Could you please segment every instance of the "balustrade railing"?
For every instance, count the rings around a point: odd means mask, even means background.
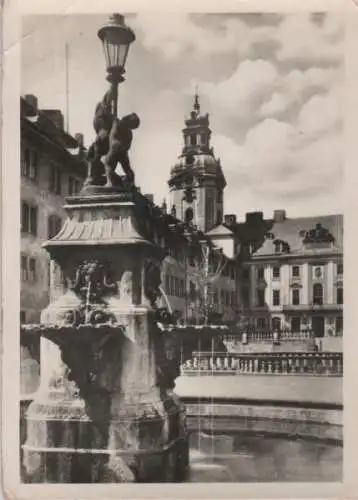
[[[314,332],[310,329],[297,331],[285,330],[276,331],[274,330],[255,330],[244,332],[239,335],[229,334],[223,334],[223,340],[229,342],[242,342],[243,340],[246,342],[268,342],[290,340],[302,340],[311,339],[315,337]]]
[[[286,374],[305,375],[318,375],[343,376],[343,353],[319,352],[295,352],[289,353],[285,352],[275,353],[223,353],[197,352],[181,366],[182,374],[198,373],[213,374],[227,373],[238,374],[249,374],[282,375]]]

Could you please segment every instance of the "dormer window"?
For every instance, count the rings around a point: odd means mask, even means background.
[[[285,242],[281,240],[276,240],[272,243],[274,243],[275,253],[288,253],[289,251],[289,245]]]

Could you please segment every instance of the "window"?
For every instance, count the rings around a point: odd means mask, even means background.
[[[312,276],[314,280],[319,280],[323,278],[323,267],[321,266],[313,266],[312,269]]]
[[[190,281],[189,290],[189,295],[191,300],[194,300],[196,295],[196,290],[195,285],[194,283]]]
[[[27,260],[27,256],[23,255],[21,255],[21,280],[24,281],[28,281],[28,273]]]
[[[264,307],[265,305],[265,291],[261,289],[258,289],[257,292],[257,306],[260,307]]]
[[[335,321],[335,325],[336,335],[342,335],[343,333],[343,316],[337,316]]]
[[[36,151],[29,149],[24,149],[23,153],[21,156],[21,171],[22,175],[34,181],[38,180],[37,179],[38,173],[38,155]]]
[[[22,324],[26,323],[26,311],[22,311],[24,310],[20,311],[20,324]]]
[[[280,331],[281,327],[281,319],[278,317],[273,317],[272,320],[272,329],[275,331]]]
[[[190,224],[193,220],[194,216],[194,212],[192,208],[190,207],[186,209],[185,214],[185,223]]]
[[[313,289],[313,304],[316,305],[322,305],[323,303],[323,288],[321,284],[314,284]]]
[[[206,222],[207,228],[211,229],[212,227],[215,223],[215,191],[212,189],[207,189],[206,198]]]
[[[241,292],[241,296],[242,304],[243,308],[248,308],[250,305],[250,296],[249,289],[246,287],[244,287]]]
[[[265,329],[266,327],[266,318],[262,317],[258,317],[260,318],[257,318],[257,328],[260,329]]]
[[[257,269],[257,279],[260,280],[264,280],[264,269],[265,268],[261,267]]]
[[[273,279],[279,279],[280,277],[280,267],[278,266],[274,266],[273,269]]]
[[[50,165],[50,181],[49,190],[55,194],[61,195],[61,172],[60,168],[54,165]]]
[[[337,304],[342,305],[343,303],[343,287],[338,287],[337,290]]]
[[[37,219],[38,211],[37,206],[32,206],[26,202],[22,202],[21,221],[21,228],[22,232],[34,235],[35,237],[37,234]]]
[[[28,256],[26,255],[21,255],[21,277],[22,281],[29,282],[34,282],[37,280],[36,269],[36,259]]]
[[[294,332],[300,332],[301,328],[301,318],[299,317],[292,317],[291,320],[291,331]]]
[[[196,134],[193,134],[189,136],[189,143],[191,146],[195,146],[197,142],[197,139]]]
[[[278,290],[273,290],[273,305],[275,306],[279,306],[280,304],[280,291]]]
[[[80,183],[78,180],[71,176],[69,176],[69,181],[68,194],[71,195],[78,193],[80,190]]]
[[[292,267],[292,277],[300,277],[300,266],[296,265]]]
[[[295,305],[299,305],[300,303],[300,290],[298,289],[293,289],[292,292],[292,304]]]
[[[34,282],[36,281],[36,260],[33,258],[29,258],[28,263],[29,261],[29,281]]]
[[[281,241],[277,241],[275,242],[274,243],[275,253],[281,253],[282,251],[282,243]]]
[[[61,229],[62,223],[62,219],[56,215],[50,215],[48,219],[48,238],[50,239],[57,235]]]
[[[337,274],[339,275],[343,275],[343,262],[341,262],[337,264]]]

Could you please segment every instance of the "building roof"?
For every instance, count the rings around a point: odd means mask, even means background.
[[[275,249],[276,244],[279,240],[288,245],[289,254],[326,253],[334,251],[339,252],[343,252],[343,215],[338,214],[334,215],[326,215],[310,217],[287,218],[278,222],[272,221],[272,226],[267,234],[263,243],[256,251],[253,255],[253,257],[271,256],[276,254]],[[332,243],[328,242],[330,235],[332,238]],[[317,230],[318,240],[314,239]],[[310,239],[307,239],[309,235]]]
[[[205,234],[210,237],[217,236],[234,236],[234,234],[230,229],[225,226],[221,224],[212,229]]]

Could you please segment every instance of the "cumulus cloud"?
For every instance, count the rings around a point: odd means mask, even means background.
[[[140,13],[132,23],[141,34],[144,46],[149,50],[156,51],[167,59],[175,59],[189,51],[193,51],[198,54],[210,56],[223,53],[234,52],[243,56],[248,55],[254,45],[263,43],[273,36],[274,27],[269,25],[247,26],[242,17],[236,16],[224,17],[213,26],[203,22],[203,16],[180,13],[173,14],[167,13]]]
[[[181,129],[192,105],[193,83],[198,83],[203,112],[209,112],[213,131],[212,144],[222,163],[228,183],[226,190],[226,211],[241,213],[262,208],[269,215],[274,208],[286,208],[297,215],[336,210],[339,206],[342,170],[342,140],[343,24],[338,14],[315,15],[301,14],[276,16],[275,19],[257,15],[216,15],[146,14],[142,13],[127,21],[136,30],[137,40],[131,51],[127,68],[127,81],[120,89],[119,109],[122,114],[135,110],[141,116],[141,126],[135,133],[131,154],[138,182],[144,192],[153,192],[158,203],[167,193],[167,182],[171,168],[180,152],[182,143]],[[102,72],[93,73],[93,67],[103,68],[103,57],[94,33],[103,19],[81,19],[82,37],[78,37],[78,21],[58,30],[59,39],[51,47],[48,36],[26,36],[27,45],[23,51],[23,93],[35,93],[47,107],[64,107],[64,58],[63,51],[65,35],[71,43],[70,80],[70,119],[71,131],[81,130],[92,139],[92,117],[94,105],[106,89]],[[40,45],[52,54],[51,59],[37,49]],[[88,39],[93,43],[88,51]]]
[[[339,63],[343,53],[343,24],[342,19],[337,13],[324,15],[324,20],[321,26],[317,26],[307,13],[297,14],[287,15],[279,26],[275,37],[281,46],[276,53],[278,60],[285,62],[316,64],[332,64]]]
[[[143,33],[144,46],[170,61],[223,54],[231,53],[237,62],[225,78],[198,80],[200,93],[219,129],[217,133],[213,130],[212,142],[216,152],[221,158],[228,185],[226,192],[226,211],[234,212],[261,209],[267,212],[280,205],[299,214],[333,209],[339,205],[342,176],[342,89],[343,73],[342,62],[343,24],[337,14],[330,14],[313,17],[307,14],[284,15],[277,24],[248,24],[241,18],[224,18],[208,26],[191,16],[162,17],[156,20],[157,31],[152,29],[153,18],[139,15],[136,23]],[[174,159],[173,150],[171,161],[169,151],[160,167],[167,175]],[[275,47],[269,57],[263,57],[258,47],[264,45]],[[194,91],[191,84],[182,89],[183,94]],[[150,142],[151,149],[156,143],[154,136]]]
[[[277,68],[270,62],[259,59],[254,61],[248,60],[243,61],[229,78],[218,83],[204,82],[200,83],[200,92],[208,97],[213,112],[223,113],[235,116],[237,119],[244,120],[257,110],[260,105],[270,94],[278,77],[278,73]]]

